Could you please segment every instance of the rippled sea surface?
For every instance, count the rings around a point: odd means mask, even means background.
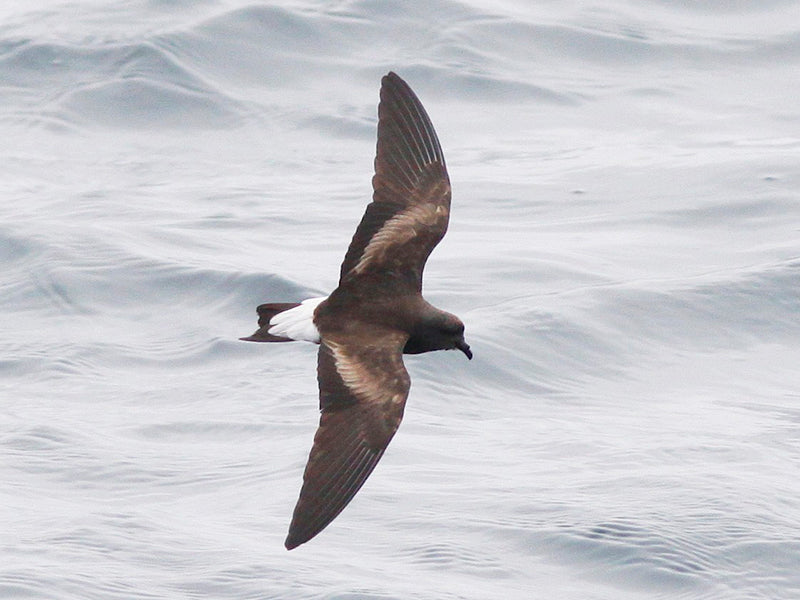
[[[0,6],[0,547],[0,597],[64,600],[210,598],[338,599],[800,599],[800,15],[797,1],[417,1],[49,0]],[[438,129],[455,190],[450,231],[427,265],[427,299],[464,319],[475,360],[452,352],[406,357],[413,384],[404,423],[378,468],[350,506],[316,539],[289,554],[282,545],[318,418],[314,346],[239,343],[256,328],[255,305],[328,293],[337,283],[339,263],[369,197],[380,76],[394,69],[416,89]]]

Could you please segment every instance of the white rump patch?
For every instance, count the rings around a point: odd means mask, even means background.
[[[268,332],[273,335],[289,338],[296,341],[307,341],[320,344],[320,335],[313,321],[314,311],[319,304],[328,298],[326,297],[318,297],[305,300],[297,307],[278,313],[270,319],[270,327]]]

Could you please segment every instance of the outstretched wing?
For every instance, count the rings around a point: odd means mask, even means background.
[[[401,421],[411,381],[402,362],[402,351],[408,335],[361,324],[355,332],[352,327],[346,336],[327,336],[323,333],[318,356],[318,377],[320,396],[321,419],[305,471],[303,484],[285,543],[287,550],[303,544],[324,529],[345,507],[359,490],[379,461]]]
[[[399,76],[391,72],[382,79],[380,95],[377,149],[373,181],[374,195],[356,231],[341,267],[340,285],[350,279],[374,273],[379,273],[407,281],[409,286],[420,292],[424,265],[430,253],[446,232],[449,219],[451,190],[442,150],[432,124],[424,108],[412,90]]]

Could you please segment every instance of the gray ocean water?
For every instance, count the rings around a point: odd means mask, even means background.
[[[255,2],[251,0],[48,0],[0,7],[0,597],[62,600],[212,598],[333,599],[800,599],[800,3],[791,0],[681,1],[372,0]],[[318,538],[290,553],[282,545],[318,418],[314,346],[239,343],[256,328],[256,304],[326,294],[336,285],[340,261],[369,197],[380,76],[394,69],[417,91],[439,132],[454,188],[451,230],[427,263],[425,293],[431,302],[464,318],[475,360],[444,352],[406,358],[413,384],[404,422],[381,463],[352,504]]]

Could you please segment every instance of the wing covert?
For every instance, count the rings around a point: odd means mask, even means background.
[[[375,331],[365,327],[364,336],[348,337],[348,344],[323,336],[318,355],[318,378],[320,390],[321,419],[304,474],[304,480],[285,544],[288,550],[309,540],[327,526],[349,503],[374,469],[400,424],[411,381],[402,362],[402,352],[407,336],[396,332]]]
[[[443,154],[436,132],[422,104],[408,85],[396,74],[390,73],[383,78],[380,94],[378,136],[373,183],[373,197],[355,233],[341,267],[340,285],[347,279],[375,272],[388,273],[407,280],[420,290],[425,261],[446,232],[449,219],[451,190]]]

